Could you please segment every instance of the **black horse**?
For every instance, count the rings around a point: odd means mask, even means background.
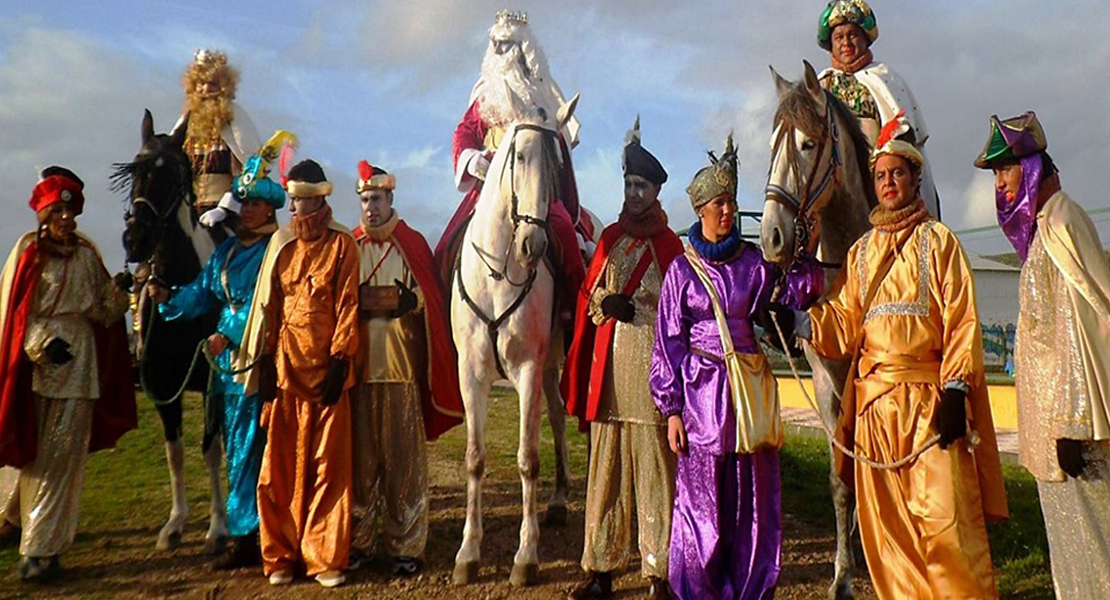
[[[169,549],[180,544],[188,510],[184,477],[184,448],[182,440],[183,398],[175,397],[183,385],[189,390],[205,392],[209,370],[206,361],[200,360],[186,383],[196,345],[216,330],[218,312],[190,322],[163,320],[146,294],[146,286],[155,283],[167,288],[191,282],[198,276],[217,242],[226,232],[219,230],[210,231],[199,225],[194,205],[192,166],[183,146],[188,121],[183,122],[170,134],[154,134],[152,113],[146,110],[142,122],[142,146],[132,162],[116,164],[112,178],[114,190],[130,189],[130,200],[125,219],[123,243],[128,263],[139,264],[139,274],[148,273],[146,285],[138,289],[138,328],[140,339],[136,345],[143,390],[155,403],[163,424],[173,500],[170,517],[158,536],[158,549]],[[220,486],[221,443],[213,429],[206,427],[204,453],[212,490],[210,524],[205,543],[210,551],[217,551],[227,539],[226,509]]]

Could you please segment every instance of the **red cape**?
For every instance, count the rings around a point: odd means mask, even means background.
[[[20,468],[34,460],[37,451],[38,431],[32,391],[32,364],[24,352],[23,347],[35,287],[41,274],[37,241],[31,241],[19,255],[11,285],[0,345],[0,465]],[[113,447],[124,433],[137,427],[137,415],[128,340],[123,319],[109,327],[92,322],[98,363],[100,397],[94,404],[92,430],[89,447],[90,452]]]
[[[600,327],[594,324],[588,313],[590,298],[607,263],[608,256],[614,245],[625,233],[622,227],[615,223],[603,231],[577,302],[574,337],[568,353],[559,389],[566,400],[567,413],[579,419],[579,430],[586,431],[589,422],[596,420],[599,406],[604,374],[610,357],[615,324],[614,319],[607,319]],[[682,242],[674,232],[668,228],[650,239],[660,272],[665,273],[672,260],[683,252]]]
[[[393,231],[392,236],[418,286],[423,290],[425,323],[428,353],[428,371],[426,377],[418,379],[427,441],[432,441],[464,420],[464,409],[460,393],[457,368],[458,361],[444,304],[445,293],[436,270],[431,251],[424,237],[408,226],[403,220],[399,220]],[[360,239],[365,236],[361,225],[354,230],[355,239]]]

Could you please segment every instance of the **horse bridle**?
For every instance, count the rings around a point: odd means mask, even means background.
[[[557,138],[557,132],[541,126],[528,123],[521,123],[515,127],[507,150],[509,154],[509,169],[502,170],[500,183],[502,186],[506,170],[510,178],[511,210],[510,216],[513,226],[511,238],[515,238],[516,232],[522,223],[538,226],[549,232],[549,224],[547,219],[519,212],[519,197],[515,188],[515,169],[516,157],[515,146],[517,133],[522,130],[535,131],[544,136],[544,160],[556,160],[551,156],[549,142]],[[514,282],[508,276],[508,265],[512,257],[513,245],[509,244],[502,260],[503,268],[498,270],[492,266],[486,258],[487,252],[471,242],[472,247],[489,272],[489,276],[496,281],[504,280],[515,287],[521,287],[531,282],[535,278],[534,267],[526,280],[522,282]],[[553,200],[557,195],[558,189],[552,195]]]
[[[839,148],[839,132],[833,112],[832,106],[826,105],[826,124],[824,130],[820,132],[820,141],[817,148],[817,153],[805,182],[804,194],[801,199],[789,190],[770,182],[771,173],[768,174],[768,183],[765,188],[765,197],[782,205],[794,215],[795,241],[795,260],[809,247],[816,223],[816,218],[811,214],[821,203],[827,192],[831,192],[830,186],[837,178],[837,171],[842,163]],[[799,181],[798,163],[794,139],[795,127],[785,127],[779,130],[772,151],[772,157],[778,156],[782,144],[789,136],[789,162],[795,181]],[[824,174],[817,180],[816,175],[822,164],[826,165]],[[820,160],[825,154],[825,148],[831,144],[827,162]]]
[[[146,206],[154,216],[154,230],[156,239],[154,251],[152,250],[150,258],[143,262],[148,265],[151,281],[160,281],[159,272],[160,270],[156,260],[159,246],[167,228],[167,224],[176,214],[188,194],[175,192],[168,207],[164,211],[160,211],[156,205],[148,199],[146,194],[130,198],[131,208],[128,212],[131,216],[135,206]],[[181,165],[176,165],[180,169]]]

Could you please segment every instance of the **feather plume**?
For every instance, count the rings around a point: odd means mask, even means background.
[[[283,147],[287,145],[297,146],[298,140],[294,134],[284,130],[276,130],[274,134],[263,144],[258,153],[268,164],[277,159]]]
[[[884,124],[876,141],[876,149],[881,148],[904,132],[903,127],[905,124],[905,110],[901,108],[891,120]]]
[[[637,115],[633,128],[626,133],[625,140],[625,146],[632,144],[632,143],[641,144],[640,117],[641,116]]]
[[[285,187],[287,180],[287,174],[293,160],[295,149],[295,144],[286,144],[281,148],[278,159],[278,170],[280,177],[280,181],[283,187]]]
[[[360,181],[368,181],[372,178],[373,174],[373,167],[365,160],[361,160],[358,165],[359,177]]]

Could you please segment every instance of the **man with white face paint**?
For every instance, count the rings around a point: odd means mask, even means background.
[[[431,441],[463,420],[463,409],[457,378],[457,357],[451,342],[442,287],[435,270],[429,246],[422,235],[406,225],[393,206],[396,177],[364,160],[359,165],[359,177],[356,187],[361,203],[361,222],[354,232],[360,258],[359,305],[361,343],[356,368],[357,382],[352,401],[353,481],[351,567],[358,567],[377,547],[384,552],[395,575],[412,575],[418,570],[428,536],[428,482],[425,440]]]
[[[540,112],[549,126],[554,126],[558,110],[566,101],[559,87],[551,76],[546,59],[529,27],[527,15],[502,11],[497,14],[489,33],[489,44],[482,64],[480,76],[472,91],[468,107],[454,133],[452,145],[456,188],[466,195],[448,224],[435,250],[435,260],[443,280],[447,282],[463,232],[480,194],[490,162],[500,143],[507,127],[517,120],[522,110]],[[560,131],[560,161],[559,194],[549,211],[548,220],[551,233],[558,243],[558,263],[555,274],[559,289],[565,290],[564,305],[568,311],[574,306],[578,289],[585,278],[585,266],[580,252],[576,228],[586,240],[593,240],[594,233],[588,219],[580,219],[576,184],[570,160],[570,151],[578,142],[579,123],[573,115]]]

